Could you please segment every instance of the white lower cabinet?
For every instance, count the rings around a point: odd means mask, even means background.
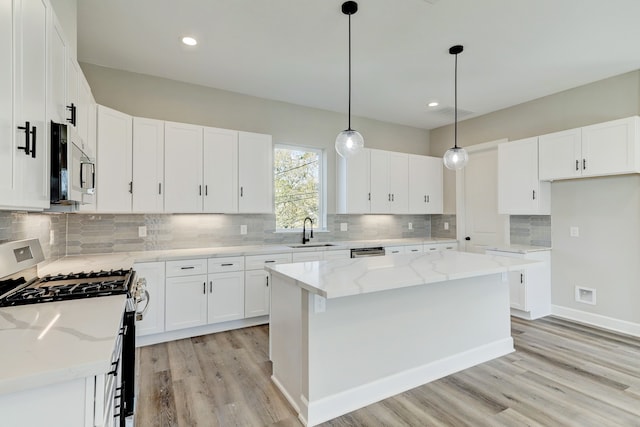
[[[292,262],[300,262],[317,261],[326,260],[345,259],[350,258],[350,250],[345,249],[343,250],[313,251],[295,252],[292,255]]]
[[[458,250],[458,246],[457,242],[451,242],[447,243],[427,243],[423,245],[424,249],[424,252],[443,251],[454,251]]]
[[[139,314],[136,323],[136,335],[141,336],[160,333],[164,332],[165,328],[165,262],[135,263],[133,267],[138,279],[144,279],[146,282],[146,294],[145,298],[146,302],[141,302],[142,306],[138,308]]]
[[[523,253],[507,252],[495,250],[488,250],[485,254],[492,255],[541,261],[541,264],[530,267],[526,270],[514,271],[508,273],[509,286],[510,290],[510,300],[511,314],[515,316],[527,319],[534,319],[549,315],[551,314],[551,285],[550,250]]]
[[[244,257],[228,257],[224,258],[212,258],[208,260],[208,284],[209,288],[208,301],[208,310],[207,321],[209,324],[241,319],[244,318],[245,306],[245,296]]]
[[[384,248],[385,252],[385,255],[402,254],[406,253],[406,249],[405,246],[390,246]]]
[[[193,327],[205,325],[207,322],[207,274],[200,275],[173,277],[167,277],[165,293],[166,297],[165,326],[166,331],[169,331]]]
[[[270,311],[270,274],[263,268],[266,266],[283,263],[287,263],[292,262],[292,253],[284,253],[282,254],[255,255],[245,256],[245,318],[268,315]]]

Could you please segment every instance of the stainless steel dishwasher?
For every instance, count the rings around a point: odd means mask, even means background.
[[[355,248],[351,249],[351,258],[369,257],[374,256],[385,256],[385,251],[383,247],[370,247],[368,248]]]

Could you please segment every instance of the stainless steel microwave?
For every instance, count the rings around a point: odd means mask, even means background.
[[[95,192],[95,163],[81,149],[82,144],[80,138],[72,126],[51,122],[51,157],[50,198],[51,204],[68,205],[86,203]]]

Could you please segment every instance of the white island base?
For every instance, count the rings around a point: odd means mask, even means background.
[[[274,382],[298,413],[299,418],[306,426],[313,426],[391,396],[514,351],[510,330],[509,291],[506,274],[494,273],[480,276],[448,280],[375,292],[325,299],[306,284],[274,269],[272,273],[270,339]],[[323,268],[315,263],[304,263],[310,268]]]

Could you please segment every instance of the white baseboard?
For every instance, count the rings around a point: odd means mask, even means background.
[[[272,374],[271,379],[276,386],[286,399],[296,412],[300,413],[300,409],[296,401],[288,392],[274,374],[273,376]]]
[[[300,421],[305,420],[307,426],[314,426],[379,401],[446,376],[510,353],[514,351],[513,340],[509,337],[477,348],[393,375],[308,403],[302,396],[303,407],[306,402],[307,417],[304,416],[305,407],[299,415]]]
[[[613,318],[597,314],[590,313],[562,306],[552,305],[552,315],[569,320],[578,322],[621,333],[638,337],[640,337],[640,324]]]
[[[136,347],[140,347],[150,345],[198,336],[248,327],[260,325],[269,323],[269,315],[257,317],[237,320],[178,330],[156,334],[140,336],[136,336]]]

